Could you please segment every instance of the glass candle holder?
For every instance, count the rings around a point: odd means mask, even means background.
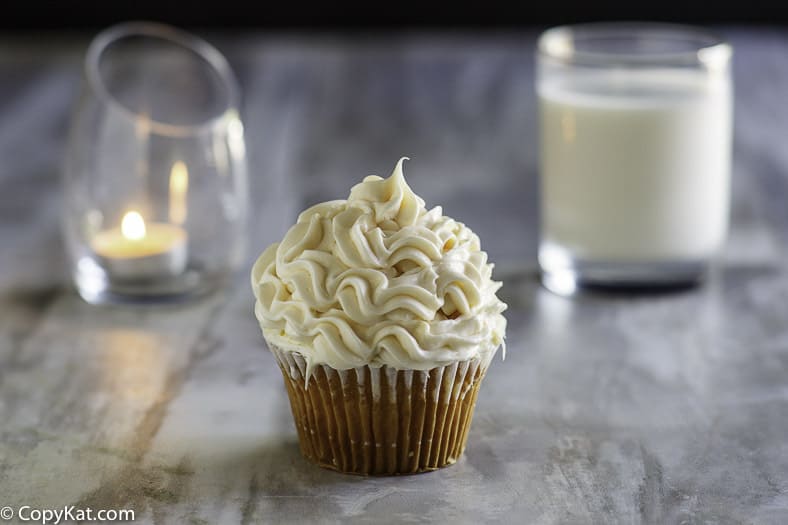
[[[585,285],[643,287],[688,285],[701,280],[725,241],[728,224],[732,125],[731,46],[702,29],[664,24],[610,23],[559,27],[546,31],[539,39],[537,55],[537,88],[540,110],[541,144],[541,238],[539,258],[543,282],[549,289],[566,295]]]
[[[239,88],[226,59],[214,48],[200,39],[171,27],[149,23],[118,24],[96,36],[87,51],[82,92],[73,119],[65,164],[63,230],[74,282],[80,295],[89,302],[179,300],[209,291],[223,282],[243,261],[247,207],[247,177],[243,126],[238,111]]]

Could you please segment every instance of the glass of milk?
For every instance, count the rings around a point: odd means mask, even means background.
[[[725,240],[728,225],[732,128],[731,47],[727,42],[698,28],[662,24],[607,23],[557,27],[544,32],[539,39],[537,55],[537,90],[540,108],[541,150],[541,236],[539,260],[544,286],[558,293],[569,294],[584,286],[642,287],[687,285],[701,281]]]

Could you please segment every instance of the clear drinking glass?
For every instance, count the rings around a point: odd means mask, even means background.
[[[63,229],[74,281],[81,296],[91,302],[183,299],[215,288],[239,266],[243,257],[247,208],[247,177],[243,127],[238,112],[239,88],[227,61],[216,49],[199,38],[167,26],[150,23],[128,23],[109,28],[93,39],[86,57],[82,92],[73,119],[64,171],[64,198]]]
[[[537,54],[537,91],[540,104],[542,216],[539,261],[545,286],[564,295],[584,285],[633,286],[687,285],[701,280],[725,241],[728,224],[732,125],[731,46],[703,29],[665,24],[631,23],[608,23],[559,27],[547,31],[539,38]]]

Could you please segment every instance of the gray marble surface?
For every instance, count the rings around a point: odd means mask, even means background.
[[[569,300],[552,295],[539,287],[535,272],[537,221],[536,129],[532,69],[533,34],[410,34],[363,37],[206,33],[229,57],[243,84],[254,216],[248,264],[231,289],[191,305],[150,308],[95,307],[84,304],[69,288],[58,227],[58,173],[71,101],[76,92],[86,37],[75,34],[0,38],[0,507],[135,509],[137,523],[175,524],[288,523],[788,523],[788,190],[788,29],[726,28],[736,48],[736,139],[732,229],[723,264],[704,288],[653,296],[586,295]],[[448,469],[418,476],[366,479],[320,470],[300,458],[285,392],[273,360],[263,347],[245,274],[258,250],[282,235],[300,208],[317,201],[345,196],[351,184],[370,173],[386,174],[401,155],[411,156],[406,175],[418,194],[478,231],[504,285],[502,295],[509,304],[508,358],[494,361],[483,386],[464,459]]]

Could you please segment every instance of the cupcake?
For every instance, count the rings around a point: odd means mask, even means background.
[[[494,354],[504,342],[506,305],[495,296],[502,283],[492,281],[492,269],[476,235],[463,224],[443,215],[441,206],[428,210],[405,182],[401,159],[388,179],[370,176],[352,188],[348,199],[320,203],[303,212],[281,241],[266,248],[254,265],[250,281],[256,298],[255,310],[263,335],[281,370],[289,398],[303,456],[321,466],[350,474],[377,475],[413,473],[437,469],[454,463],[463,454],[479,388]]]

